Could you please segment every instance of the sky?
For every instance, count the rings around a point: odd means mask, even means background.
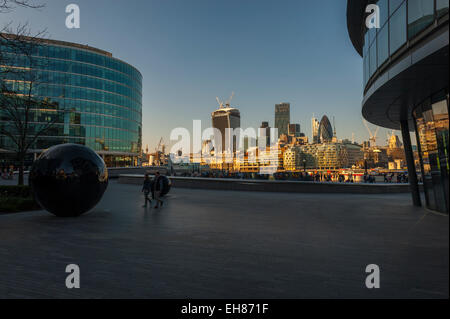
[[[41,9],[17,9],[1,17],[0,26],[6,23],[28,23],[33,31],[47,30],[47,38],[85,44],[105,50],[136,67],[143,74],[143,146],[153,150],[162,136],[166,145],[170,145],[170,132],[177,127],[192,129],[192,120],[201,120],[203,129],[211,127],[211,113],[218,108],[216,97],[225,100],[235,91],[235,96],[231,104],[241,111],[241,128],[259,127],[262,121],[268,121],[273,127],[275,103],[286,102],[291,103],[291,123],[300,123],[302,132],[311,138],[311,119],[313,114],[320,119],[324,115],[335,119],[338,139],[351,138],[353,133],[357,142],[368,140],[369,134],[362,121],[361,109],[363,73],[362,60],[351,44],[346,27],[346,0],[225,0],[70,0],[35,0],[46,5]],[[71,3],[78,4],[81,12],[81,29],[66,29],[65,22],[67,15],[64,8]],[[385,145],[388,131],[381,128],[377,144]]]

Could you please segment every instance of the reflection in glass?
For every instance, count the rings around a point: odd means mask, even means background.
[[[377,64],[379,68],[385,61],[386,61],[389,56],[389,43],[388,30],[388,26],[386,25],[379,31],[378,36],[377,44],[378,48],[378,58],[377,56],[378,62]]]
[[[402,46],[406,43],[406,3],[403,3],[399,9],[394,13],[390,20],[390,52],[391,56],[394,53]]]
[[[444,100],[440,100],[434,103],[430,100],[420,106],[415,110],[414,115],[416,122],[416,132],[420,147],[420,153],[423,169],[423,180],[427,204],[430,209],[448,213],[449,163],[448,155],[449,151],[449,129],[448,106],[447,98]]]
[[[390,8],[389,10],[391,16],[394,12],[400,5],[404,0],[390,0],[389,3]]]
[[[410,39],[416,36],[419,32],[423,30],[430,25],[431,25],[434,19],[434,5],[433,1],[427,0],[409,0],[408,5],[408,38]]]
[[[436,6],[437,16],[440,17],[448,13],[449,9],[449,0],[436,0]]]

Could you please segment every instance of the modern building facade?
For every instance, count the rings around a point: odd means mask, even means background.
[[[418,185],[418,175],[415,168],[410,132],[415,132],[420,160],[420,175],[424,184],[426,203],[430,209],[448,213],[449,163],[448,159],[449,149],[448,91],[449,27],[449,0],[381,0],[377,1],[359,0],[347,0],[347,24],[350,38],[357,52],[363,57],[364,73],[364,96],[362,104],[362,113],[365,119],[377,125],[388,128],[401,129],[414,205],[422,205]],[[370,4],[377,4],[380,9],[380,28],[367,28],[365,23],[367,18],[366,7]]]
[[[270,146],[271,138],[271,129],[269,125],[269,122],[265,121],[261,123],[260,130],[260,135],[263,136],[263,135],[265,136],[264,140],[261,141],[262,144],[261,145],[266,147]],[[258,146],[260,146],[260,142],[258,140]],[[260,136],[259,139],[261,138]]]
[[[300,124],[289,124],[288,129],[288,135],[292,137],[300,137],[301,135],[301,128]]]
[[[33,60],[37,62],[30,72],[34,72],[39,79],[39,85],[34,88],[33,95],[36,100],[45,99],[53,106],[51,112],[37,109],[33,111],[31,124],[37,126],[56,117],[55,123],[52,128],[34,142],[30,149],[30,157],[34,157],[47,148],[62,143],[74,143],[88,146],[100,154],[108,166],[127,166],[136,165],[142,146],[142,76],[137,69],[125,62],[113,57],[111,53],[84,45],[59,41],[41,39],[33,50]],[[8,61],[14,61],[8,67],[20,69],[29,67],[22,56],[9,50],[10,46],[4,41],[0,43],[3,56],[9,56]],[[0,79],[10,90],[20,93],[26,86],[21,79],[7,73]],[[5,155],[14,148],[10,139],[0,135],[0,150]],[[11,124],[0,108],[0,125],[7,129]]]
[[[275,105],[275,126],[278,130],[278,138],[282,135],[288,135],[288,130],[290,122],[290,103],[281,103]]]
[[[312,137],[312,142],[313,144],[320,143],[319,136],[319,131],[320,123],[313,115],[312,121],[311,119]]]
[[[322,144],[323,143],[331,142],[333,138],[333,128],[327,116],[323,116],[320,122],[319,129],[319,140]]]
[[[212,120],[212,124],[213,128],[217,129],[221,132],[221,137],[215,137],[216,140],[221,138],[222,150],[223,153],[226,149],[226,128],[233,129],[240,128],[240,112],[238,109],[230,107],[230,105],[226,105],[222,106],[211,114]],[[236,150],[237,142],[235,136],[233,138],[233,152],[237,151]]]

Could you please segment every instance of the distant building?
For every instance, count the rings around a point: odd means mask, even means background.
[[[356,144],[350,143],[343,143],[346,148],[347,153],[348,167],[350,168],[353,166],[358,166],[358,162],[359,164],[364,158],[364,153],[362,147],[362,146]]]
[[[212,126],[220,131],[221,135],[222,148],[222,152],[225,151],[226,143],[225,145],[226,137],[226,129],[228,128],[235,129],[240,127],[240,114],[239,110],[235,108],[231,108],[229,104],[224,107],[222,106],[217,110],[212,113]],[[236,152],[236,139],[234,136],[233,141],[233,151]]]
[[[327,143],[321,144],[318,148],[317,159],[318,157],[318,169],[336,170],[334,169],[348,168],[349,164],[348,163],[348,157],[347,148],[343,144],[339,143]]]
[[[331,142],[333,138],[334,134],[333,132],[333,128],[327,116],[325,116],[327,115],[323,116],[320,122],[319,131],[319,139],[321,143],[324,143]]]
[[[287,149],[284,153],[284,169],[287,171],[294,171],[299,169],[304,166],[303,165],[303,158],[301,148],[299,147],[294,146]]]
[[[265,141],[262,142],[262,145],[267,147],[268,146],[270,145],[270,140],[271,136],[270,131],[271,129],[269,125],[269,122],[263,121],[260,127],[260,134],[264,134],[265,136]],[[259,147],[259,143],[258,141],[258,145]]]
[[[279,138],[283,134],[287,136],[288,134],[288,129],[290,122],[290,104],[288,103],[281,103],[275,105],[275,126],[278,130],[278,136]]]
[[[289,124],[288,129],[288,136],[293,137],[300,137],[301,135],[301,129],[300,124]]]
[[[312,121],[312,143],[315,144],[320,143],[319,138],[319,132],[320,122],[314,117],[313,116],[311,123]]]

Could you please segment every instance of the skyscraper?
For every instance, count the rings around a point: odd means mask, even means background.
[[[319,128],[319,138],[321,143],[331,142],[333,138],[333,129],[331,124],[327,116],[325,115],[324,115],[321,120]]]
[[[226,129],[228,128],[235,129],[240,127],[240,113],[238,109],[230,107],[230,105],[228,102],[224,107],[223,103],[220,103],[220,107],[212,113],[212,126],[220,131],[221,135],[222,147],[222,151],[225,151],[226,145],[225,143],[226,139]],[[236,140],[237,139],[233,138],[233,151],[236,152]]]
[[[288,129],[290,122],[290,104],[288,103],[281,103],[275,105],[275,126],[278,130],[278,137],[279,137],[283,134],[287,136],[288,134]]]
[[[268,122],[265,121],[264,123],[263,121],[260,127],[260,134],[265,134],[265,141],[261,142],[264,144],[261,144],[266,146],[266,147],[270,145],[270,139],[271,135],[270,132],[271,129]],[[259,143],[258,141],[258,145],[259,147]]]
[[[300,124],[289,124],[288,129],[288,135],[294,137],[300,137],[301,135],[301,129]]]
[[[318,120],[313,115],[312,122],[312,138],[313,144],[316,144],[320,142],[319,139],[319,130],[320,124]]]

